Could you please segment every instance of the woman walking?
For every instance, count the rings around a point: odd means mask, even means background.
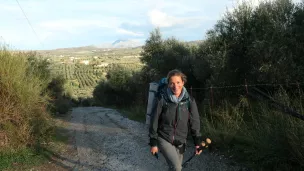
[[[181,171],[182,167],[183,155],[185,151],[187,137],[189,128],[190,128],[191,134],[193,138],[196,149],[198,149],[199,147],[201,137],[200,132],[200,120],[198,111],[196,103],[194,98],[189,95],[184,85],[187,80],[187,76],[178,70],[171,70],[167,76],[168,86],[162,89],[158,98],[156,101],[156,104],[152,112],[152,117],[150,126],[149,131],[151,150],[150,150],[153,155],[159,151],[163,154],[168,164],[170,170],[177,171]],[[203,151],[198,151],[196,150],[196,154],[198,155]]]

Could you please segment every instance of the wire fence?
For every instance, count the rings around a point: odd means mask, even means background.
[[[250,87],[267,86],[273,87],[282,86],[290,86],[292,85],[301,86],[304,84],[302,83],[292,83],[278,84],[264,83],[262,84],[247,84],[235,85],[219,86],[212,86],[212,85],[208,87],[204,88],[196,88],[190,87],[190,90],[196,90],[196,89],[200,90],[217,89],[221,89],[236,88],[240,88],[244,87],[245,88]]]
[[[271,106],[283,112],[299,119],[304,120],[304,115],[296,111],[301,111],[303,110],[292,109],[284,104],[279,102],[272,97],[268,92],[275,92],[281,88],[285,90],[288,94],[298,98],[302,104],[302,93],[303,95],[302,89],[303,83],[296,82],[290,83],[285,83],[281,84],[277,83],[273,84],[274,83],[251,84],[247,84],[246,79],[244,84],[236,85],[216,86],[212,85],[205,87],[193,87],[187,88],[191,95],[200,101],[205,105],[209,105],[211,109],[218,105],[223,100],[230,100],[231,103],[238,102],[240,96],[261,101],[266,102]]]
[[[245,84],[235,85],[217,86],[211,85],[207,87],[193,87],[187,88],[189,92],[190,90],[191,95],[195,94],[192,92],[197,91],[205,91],[209,90],[211,95],[215,92],[213,91],[217,91],[217,89],[224,89],[224,91],[233,88],[243,88],[243,91],[244,89],[247,94],[249,88],[258,87],[270,88],[279,87],[284,87],[297,86],[293,88],[297,88],[300,89],[304,84],[302,83],[296,82],[294,83],[284,83],[278,84],[280,83],[275,84],[271,83],[253,84]]]

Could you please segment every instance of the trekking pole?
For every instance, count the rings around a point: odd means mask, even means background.
[[[205,147],[207,150],[209,144],[210,145],[211,144],[211,140],[208,138],[206,138],[206,142],[202,141],[202,142],[199,147],[196,151],[198,151],[198,152],[204,149]],[[194,152],[191,157],[182,164],[182,168],[185,168],[188,164],[193,158],[194,157],[196,156],[196,152]]]

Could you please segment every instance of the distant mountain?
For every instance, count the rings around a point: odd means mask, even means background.
[[[48,52],[51,51],[60,51],[64,52],[75,51],[93,51],[103,49],[115,49],[134,48],[139,48],[144,45],[144,42],[141,42],[137,40],[132,40],[118,39],[111,43],[107,43],[96,45],[90,45],[86,46],[74,47],[61,48],[49,50],[39,50],[42,51]],[[197,40],[193,41],[184,42],[191,45],[198,45],[204,41],[202,40]]]
[[[130,48],[139,47],[143,45],[143,43],[139,41],[135,40],[129,40],[119,39],[117,40],[112,43],[106,43],[98,45],[94,45],[95,47],[100,48]]]
[[[125,40],[119,39],[115,41],[111,44],[114,46],[117,44],[119,44],[119,43],[128,41],[129,40]]]

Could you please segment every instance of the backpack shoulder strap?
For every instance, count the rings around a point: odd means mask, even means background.
[[[189,95],[189,98],[187,100],[187,106],[190,113],[191,111],[191,103],[193,99],[193,97]]]
[[[190,121],[191,109],[191,102],[193,99],[193,98],[190,94],[189,97],[187,100],[188,115],[188,124],[189,122],[188,126],[190,129],[191,119]]]
[[[160,101],[158,102],[162,104],[162,109],[161,114],[166,112],[166,111],[168,107],[168,103],[164,97],[165,96],[161,93],[158,93],[155,99],[156,100]]]

